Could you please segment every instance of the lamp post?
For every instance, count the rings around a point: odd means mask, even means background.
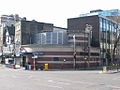
[[[73,57],[74,58],[73,61],[73,67],[76,71],[76,44],[75,39],[75,35],[74,33],[73,38],[74,43],[73,50],[74,50]]]
[[[3,44],[1,47],[1,54],[2,58],[1,63],[4,64],[4,62],[3,55],[4,57],[3,52]]]
[[[86,24],[85,33],[89,34],[88,35],[88,67],[90,67],[89,60],[90,62],[90,55],[91,57],[90,53],[91,43],[91,38],[92,34],[91,36],[92,32],[92,25]]]
[[[66,58],[64,58],[63,61],[62,65],[62,69],[65,69],[64,65],[65,67]]]
[[[13,52],[12,50],[13,56],[12,54],[13,58],[14,64],[16,64],[15,57],[16,56],[15,53],[16,49],[15,51],[15,41],[13,44]]]

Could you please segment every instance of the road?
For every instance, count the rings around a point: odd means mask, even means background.
[[[0,68],[0,90],[120,90],[120,73],[116,73],[100,74],[99,71],[27,71],[19,69],[12,69],[1,67]]]

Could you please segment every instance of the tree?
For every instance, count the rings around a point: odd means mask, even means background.
[[[112,58],[113,56],[112,60],[112,63],[116,63],[113,61],[115,61],[116,51],[119,47],[120,49],[119,45],[120,39],[120,26],[119,28],[120,24],[119,26],[120,22],[120,14],[118,9],[116,13],[114,13],[116,14],[110,17],[109,18],[115,21],[116,21],[116,27],[115,28],[116,32],[116,36],[114,41],[113,42],[114,46],[113,49]]]

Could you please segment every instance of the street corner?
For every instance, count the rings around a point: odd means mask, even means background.
[[[100,71],[97,73],[102,74],[112,74],[119,73],[120,71],[112,70],[108,70],[110,71]]]

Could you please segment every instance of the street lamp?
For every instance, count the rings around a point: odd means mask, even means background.
[[[86,24],[85,33],[89,34],[88,35],[88,67],[90,67],[89,63],[90,59],[90,50],[91,42],[91,38],[92,34],[91,36],[92,32],[92,27],[93,29],[92,25],[88,24]]]
[[[13,59],[15,65],[16,64],[15,57],[16,56],[15,53],[16,49],[15,51],[16,47],[15,49],[15,42],[11,45],[13,45],[12,55]]]
[[[66,69],[63,67],[65,66],[66,58],[64,58],[62,64],[62,69]]]
[[[73,61],[74,61],[73,64],[73,68],[76,69],[76,43],[75,39],[75,35],[74,33],[73,38],[74,43],[73,50],[74,50],[73,57],[74,58]]]

